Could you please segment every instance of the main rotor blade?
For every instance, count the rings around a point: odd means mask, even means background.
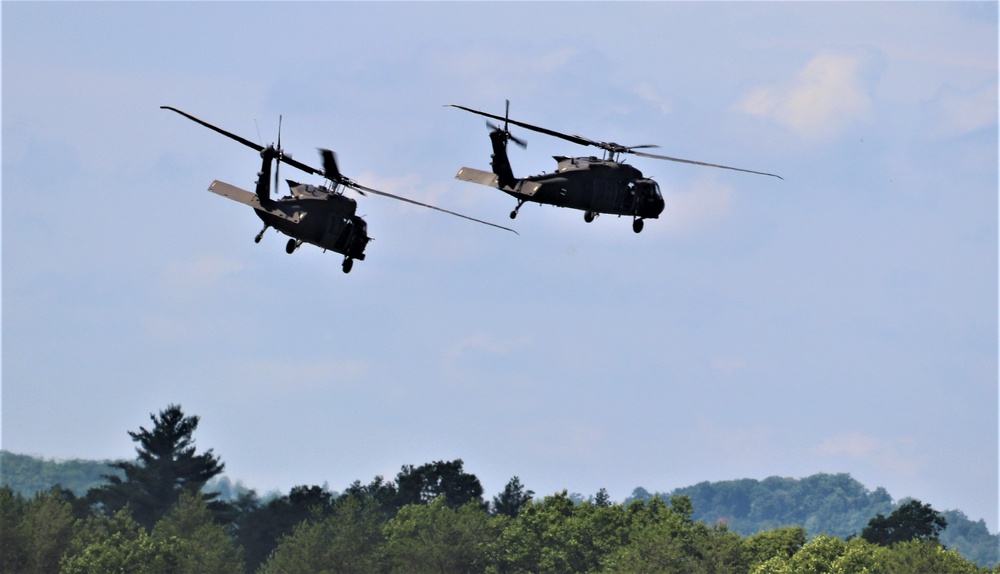
[[[160,106],[161,109],[165,109],[173,111],[192,120],[193,121],[249,147],[259,152],[264,150],[264,147],[206,122],[178,109],[168,106]]]
[[[565,134],[548,129],[536,126],[504,117],[453,104],[446,105],[460,109],[476,114],[491,118],[544,134],[559,138],[581,145],[591,145],[600,147],[600,143],[577,135],[571,135]]]
[[[775,177],[784,180],[781,176],[775,174],[733,167],[697,161],[677,158],[634,151],[632,153],[639,156],[677,162],[703,166],[719,168],[767,176]]]
[[[323,160],[324,170],[326,178],[339,183],[343,178],[339,170],[336,159],[336,154],[331,150],[323,148],[319,148],[320,153]]]
[[[165,109],[173,111],[216,132],[221,134],[257,151],[262,152],[265,148],[260,145],[211,124],[178,109],[168,106],[161,106],[161,109]],[[310,174],[319,175],[323,176],[323,172],[291,158],[280,154],[278,160]]]
[[[358,191],[366,192],[398,200],[449,214],[486,225],[509,231],[519,235],[515,230],[495,224],[470,217],[451,211],[403,197],[388,193],[364,186],[348,180],[344,184]]]

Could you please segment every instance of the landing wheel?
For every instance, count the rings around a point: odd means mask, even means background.
[[[353,259],[349,258],[345,258],[345,259],[342,264],[342,268],[344,273],[346,274],[350,272],[353,266]]]
[[[639,233],[643,230],[644,223],[643,219],[636,219],[633,223],[633,230],[635,233]]]
[[[588,223],[593,222],[596,216],[595,212],[589,211],[585,211],[584,216],[584,221]]]
[[[510,219],[515,219],[518,213],[521,206],[523,205],[524,201],[519,200],[517,205],[515,209],[510,213]]]
[[[286,253],[291,254],[300,246],[300,242],[294,239],[289,239],[286,245]]]

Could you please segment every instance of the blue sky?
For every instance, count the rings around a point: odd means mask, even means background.
[[[604,486],[619,501],[636,487],[664,491],[702,481],[847,471],[865,484],[983,519],[997,531],[997,4],[990,3],[3,3],[2,448],[54,458],[122,458],[134,453],[128,434],[172,402],[203,418],[195,439],[221,456],[228,476],[260,491],[327,482],[335,491],[380,474],[392,479],[402,465],[462,458],[492,497],[514,474],[539,495],[565,490],[591,495]],[[453,178],[462,165],[488,170],[490,147],[483,119],[444,105],[452,102],[501,114],[507,98],[515,119],[598,140],[660,145],[660,154],[781,174],[784,180],[638,158],[630,162],[661,184],[666,212],[636,236],[628,220],[606,216],[586,225],[580,212],[527,204],[511,223],[512,198]],[[260,160],[255,153],[158,106],[172,105],[254,141],[272,142],[282,114],[282,144],[295,158],[318,166],[317,146],[335,149],[344,173],[366,185],[516,228],[519,236],[384,198],[359,198],[372,237],[367,258],[344,276],[338,256],[305,246],[290,257],[273,231],[254,245],[260,223],[250,210],[205,191],[214,178],[251,189]],[[521,130],[528,147],[510,149],[516,175],[553,169],[552,155],[589,155],[597,151]]]

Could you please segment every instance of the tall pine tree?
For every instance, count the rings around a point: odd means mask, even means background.
[[[224,466],[210,449],[201,454],[196,453],[193,435],[199,423],[198,416],[185,416],[179,405],[171,405],[157,415],[149,415],[154,424],[151,431],[141,426],[138,432],[127,431],[133,441],[140,444],[136,447],[138,458],[136,462],[119,462],[112,465],[124,471],[124,479],[111,475],[105,476],[110,483],[88,491],[89,501],[100,505],[105,513],[113,514],[128,504],[135,520],[148,530],[176,504],[184,491],[199,495],[215,510],[221,510],[224,505],[213,501],[217,493],[199,494],[206,482],[223,471]]]

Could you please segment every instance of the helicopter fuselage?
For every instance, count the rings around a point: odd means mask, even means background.
[[[288,181],[291,195],[271,202],[270,208],[299,215],[293,220],[278,216],[267,210],[255,209],[257,214],[265,224],[294,239],[342,254],[351,259],[365,260],[364,250],[368,242],[366,221],[356,214],[356,201],[340,193],[335,193],[327,188]]]
[[[643,176],[641,172],[633,166],[594,157],[576,157],[554,156],[557,163],[557,171],[523,178],[520,191],[500,188],[517,199],[597,213],[633,216],[641,218],[658,218],[665,205],[656,182]]]

